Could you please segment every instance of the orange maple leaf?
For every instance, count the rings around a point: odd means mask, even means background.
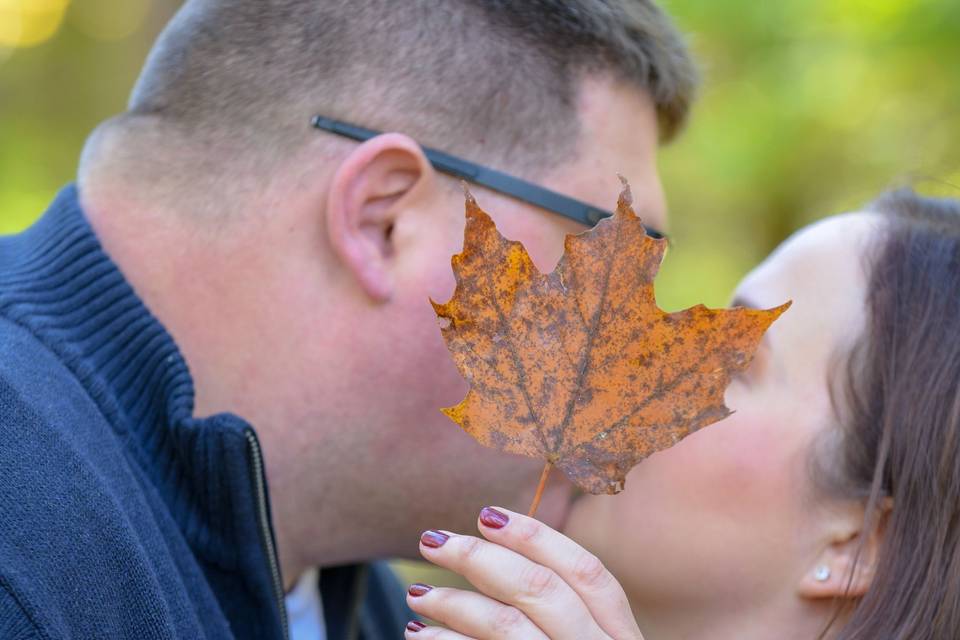
[[[506,240],[467,192],[464,250],[451,258],[457,284],[453,297],[445,304],[433,303],[445,341],[470,390],[460,405],[442,410],[480,443],[500,450],[545,459],[547,464],[541,486],[551,465],[560,469],[580,487],[591,493],[616,493],[622,489],[627,472],[644,457],[677,443],[684,435],[731,414],[723,399],[732,374],[747,367],[765,330],[790,304],[767,310],[741,308],[714,310],[700,305],[675,313],[665,313],[655,303],[653,282],[668,242],[648,236],[632,207],[626,182],[615,214],[582,234],[565,238],[565,252],[553,273],[541,275],[520,243]]]

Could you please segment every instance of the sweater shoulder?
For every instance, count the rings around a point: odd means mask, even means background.
[[[142,489],[133,476],[123,446],[84,389],[42,344],[32,340],[22,329],[0,320],[0,470],[0,610],[0,638],[21,637],[3,627],[4,623],[19,633],[34,627],[34,637],[89,637],[90,611],[100,611],[99,622],[116,618],[107,628],[120,628],[130,616],[120,614],[123,607],[164,607],[164,598],[149,555],[166,551],[160,540],[144,533],[154,526]],[[129,575],[142,576],[131,585]],[[49,634],[39,634],[39,629],[49,629]]]
[[[0,575],[0,638],[7,640],[46,640],[49,636],[41,631],[35,622],[33,617],[4,579]]]
[[[127,457],[120,441],[88,390],[77,379],[71,369],[27,329],[0,317],[0,444],[0,467],[10,471],[17,469],[28,475],[38,472],[51,479],[80,471],[80,467],[95,467],[112,464]],[[17,477],[17,473],[7,473],[0,483],[9,485]],[[101,479],[92,474],[86,478],[92,482]]]
[[[28,403],[42,403],[45,399],[65,396],[72,400],[88,397],[88,395],[71,371],[54,352],[28,329],[0,314],[0,377]]]

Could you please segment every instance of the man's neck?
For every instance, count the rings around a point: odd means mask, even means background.
[[[312,397],[302,398],[303,379],[292,364],[302,358],[304,350],[324,351],[329,361],[337,361],[337,336],[325,338],[296,323],[308,313],[264,307],[287,302],[273,284],[284,279],[263,247],[281,244],[270,239],[271,229],[258,228],[255,241],[239,235],[213,240],[186,228],[177,213],[143,212],[133,205],[92,197],[81,202],[100,241],[143,302],[172,335],[190,369],[195,391],[195,415],[201,417],[223,412],[237,414],[255,427],[263,449],[280,564],[288,589],[309,566],[341,564],[395,552],[384,543],[385,530],[371,509],[388,508],[373,496],[364,496],[363,464],[358,464],[356,451],[363,451],[361,421],[342,400],[350,396],[351,380],[341,371],[329,371],[329,379],[311,381]],[[325,300],[303,302],[316,317],[323,317]]]

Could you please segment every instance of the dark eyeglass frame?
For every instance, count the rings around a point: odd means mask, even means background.
[[[590,227],[606,217],[612,216],[611,212],[591,205],[505,173],[482,166],[438,150],[420,145],[425,155],[436,170],[488,188],[568,218]],[[316,114],[311,120],[311,125],[315,128],[362,142],[373,138],[383,133]],[[653,238],[667,238],[666,234],[645,225],[646,233]]]

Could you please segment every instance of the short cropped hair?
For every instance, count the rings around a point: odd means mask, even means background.
[[[553,166],[555,157],[576,142],[578,132],[577,93],[584,74],[597,71],[646,91],[656,107],[662,140],[670,140],[686,122],[698,78],[683,39],[664,13],[650,0],[188,0],[157,41],[131,97],[126,118],[148,117],[207,153],[229,150],[222,162],[244,156],[247,166],[262,169],[300,149],[310,138],[309,119],[319,113],[378,130],[404,132],[426,145],[507,168]]]

